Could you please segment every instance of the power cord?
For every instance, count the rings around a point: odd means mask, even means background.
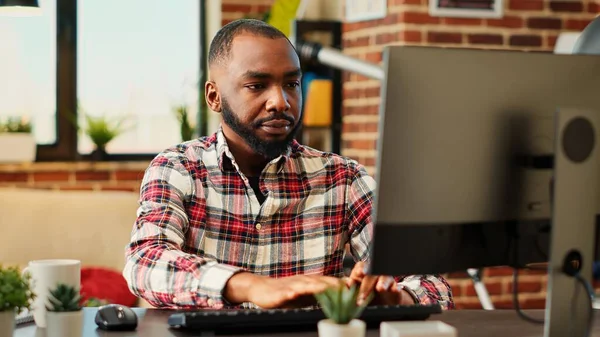
[[[520,317],[524,320],[536,324],[544,324],[545,320],[532,317],[531,317],[525,314],[520,307],[520,304],[518,298],[518,270],[517,268],[513,268],[513,304],[518,315]]]
[[[563,266],[563,272],[567,275],[571,276],[585,289],[589,303],[588,322],[584,333],[584,337],[589,337],[593,325],[594,313],[593,308],[594,294],[594,290],[590,283],[581,276],[579,272],[581,267],[581,255],[575,251],[571,251],[565,258]],[[536,324],[544,324],[545,320],[527,316],[522,310],[518,298],[518,269],[513,267],[513,303],[518,316],[524,320]],[[543,268],[529,268],[532,269],[545,269]],[[577,263],[572,263],[577,260]]]

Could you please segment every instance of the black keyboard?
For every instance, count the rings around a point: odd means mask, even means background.
[[[291,331],[316,331],[318,321],[326,318],[320,309],[310,308],[312,309],[238,309],[181,311],[170,315],[168,322],[169,326],[173,329],[208,332],[216,334],[265,333]],[[391,306],[367,306],[360,317],[366,323],[368,328],[378,328],[381,321],[425,320],[433,314],[439,314],[443,311],[439,305],[414,305],[408,306],[395,305]]]

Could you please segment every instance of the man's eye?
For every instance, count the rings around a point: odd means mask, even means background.
[[[246,89],[247,88],[251,90],[256,90],[263,89],[265,86],[262,84],[249,84],[251,85],[246,85]]]
[[[300,83],[298,82],[291,82],[287,84],[289,85],[287,86],[294,88],[299,87]]]

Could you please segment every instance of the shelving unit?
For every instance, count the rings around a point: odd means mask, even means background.
[[[326,77],[332,81],[332,90],[331,125],[326,127],[309,126],[303,125],[297,136],[298,141],[311,147],[310,142],[306,143],[309,133],[321,130],[328,130],[329,143],[319,147],[312,146],[319,150],[340,154],[341,148],[342,112],[342,72],[314,61],[301,59],[301,66],[304,74],[312,72],[320,76]],[[325,46],[341,49],[342,45],[341,22],[329,20],[317,20],[313,21],[305,20],[299,20],[294,22],[293,39],[296,41],[318,42]],[[304,91],[309,88],[303,88]]]

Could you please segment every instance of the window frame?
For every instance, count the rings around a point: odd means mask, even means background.
[[[78,21],[77,0],[56,0],[56,21],[57,27],[56,34],[56,51],[57,55],[56,72],[56,141],[52,144],[38,144],[36,162],[57,161],[91,161],[91,154],[82,154],[78,152],[78,134],[76,126],[70,121],[73,120],[66,115],[70,110],[75,119],[77,110],[77,82],[78,78],[77,65],[77,43]],[[199,73],[201,84],[206,80],[206,39],[205,0],[199,0],[199,41],[200,54],[199,61],[200,69]],[[153,159],[158,153],[108,153],[106,161],[140,161]],[[196,134],[204,135],[206,121],[201,120],[203,105],[199,104],[197,127]],[[199,98],[203,98],[203,88],[199,88]]]

